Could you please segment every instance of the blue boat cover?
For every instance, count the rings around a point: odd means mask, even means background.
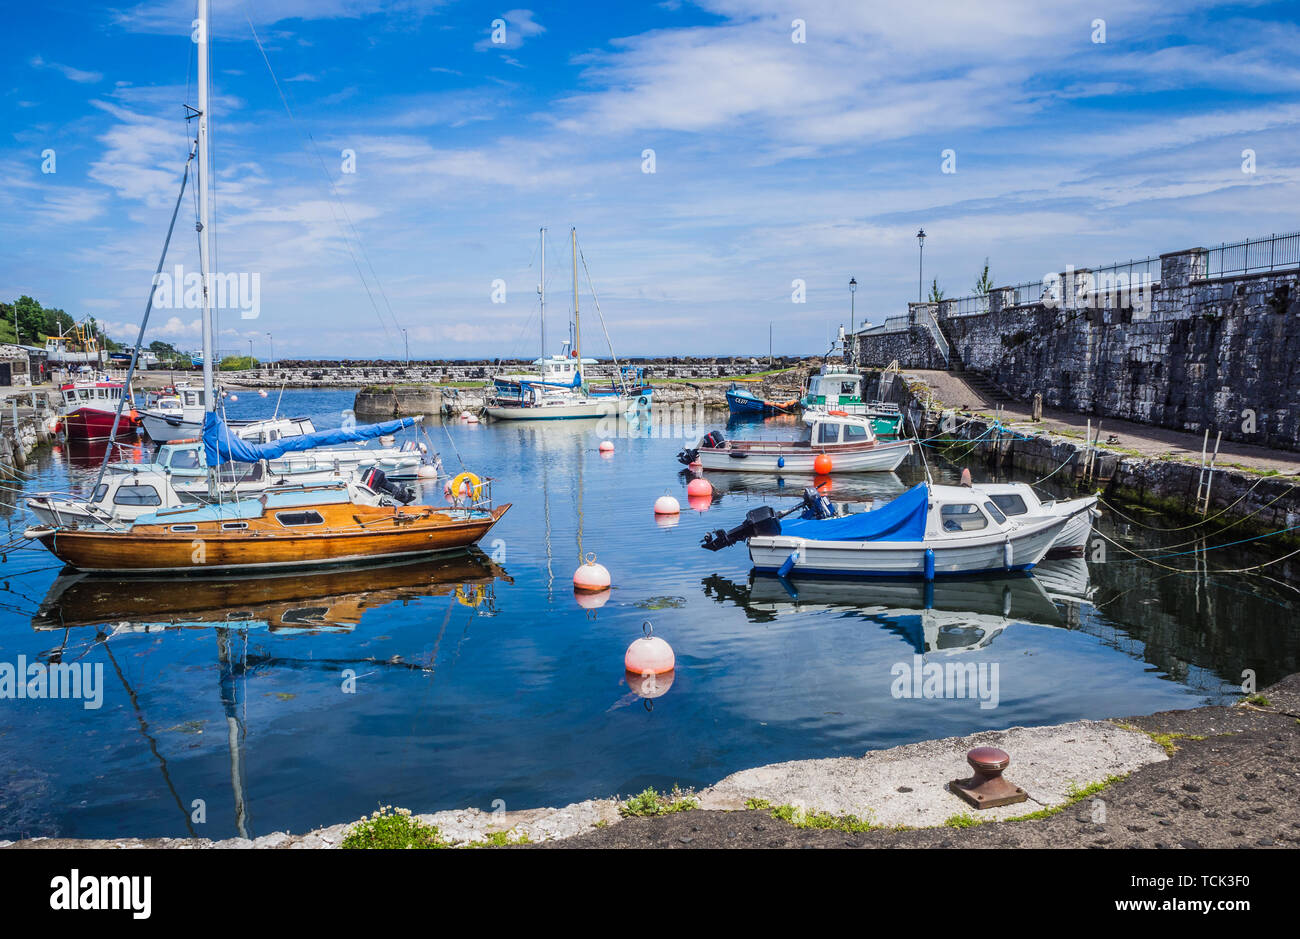
[[[338,429],[282,438],[268,443],[253,443],[243,440],[234,434],[216,412],[206,412],[204,421],[203,438],[206,466],[214,467],[228,461],[248,463],[277,459],[286,453],[308,450],[321,446],[360,442],[390,434],[415,424],[416,419],[408,417],[382,423],[358,426],[350,430]]]
[[[879,509],[828,519],[785,519],[780,522],[780,535],[827,541],[880,541],[895,542],[924,540],[929,498],[929,489],[927,483],[919,483]]]

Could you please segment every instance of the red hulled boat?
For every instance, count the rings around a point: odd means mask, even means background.
[[[112,431],[116,411],[124,390],[122,383],[103,380],[71,381],[60,386],[63,408],[60,420],[68,441],[83,441],[107,439]],[[140,417],[132,406],[129,394],[118,424],[118,435],[140,426]]]

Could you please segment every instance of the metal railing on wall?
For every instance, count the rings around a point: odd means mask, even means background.
[[[1225,243],[1206,251],[1206,277],[1215,277],[1256,272],[1264,272],[1300,266],[1300,231],[1229,244]]]

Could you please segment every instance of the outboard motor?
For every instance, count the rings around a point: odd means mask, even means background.
[[[721,431],[711,431],[702,438],[696,448],[684,448],[677,456],[678,460],[685,465],[689,465],[697,460],[699,449],[717,449],[722,447],[726,441]]]
[[[402,505],[406,505],[415,500],[415,494],[412,489],[389,481],[383,471],[373,467],[362,476],[362,483],[374,491],[385,493]]]
[[[825,496],[812,487],[806,487],[803,491],[803,499],[805,510],[802,517],[810,519],[825,519],[833,517],[837,514],[833,505]]]
[[[701,546],[712,551],[717,551],[757,535],[776,535],[780,533],[780,522],[776,512],[769,506],[761,506],[748,512],[744,522],[729,531],[719,529],[705,535],[701,542]]]

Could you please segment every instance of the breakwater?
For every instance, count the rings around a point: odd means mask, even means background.
[[[1111,275],[1080,268],[1057,276],[1055,294],[1030,286],[994,288],[985,296],[909,304],[908,312],[856,335],[861,362],[878,367],[897,359],[902,367],[979,372],[1020,403],[1040,393],[1046,405],[1078,413],[1129,420],[1180,431],[1222,433],[1223,439],[1278,449],[1300,450],[1300,385],[1294,366],[1300,358],[1300,271],[1294,269],[1212,274],[1234,264],[1221,249],[1196,248],[1162,255],[1139,265],[1141,272],[1117,288]]]
[[[20,398],[15,396],[5,400],[0,408],[0,473],[11,476],[26,465],[28,458],[36,448],[50,443],[50,435],[47,425],[48,420],[57,413],[50,406],[47,395],[41,392],[33,392]],[[19,406],[20,399],[26,403]]]

